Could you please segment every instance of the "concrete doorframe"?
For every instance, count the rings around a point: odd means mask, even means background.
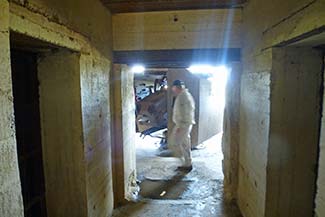
[[[238,180],[239,160],[239,142],[239,131],[240,109],[240,96],[241,84],[242,66],[241,62],[233,62],[228,66],[231,68],[231,72],[228,76],[228,81],[226,87],[226,97],[223,121],[223,129],[222,146],[222,150],[224,158],[222,163],[223,167],[224,179],[224,196],[227,201],[236,201],[237,199]]]
[[[81,108],[80,73],[80,54],[66,50],[62,50],[54,53],[46,54],[39,59],[38,69],[40,85],[40,96],[41,118],[43,153],[45,161],[45,173],[48,213],[54,216],[59,216],[63,213],[73,216],[87,216],[86,170],[85,165],[83,142],[82,113]],[[62,201],[57,199],[62,197]]]
[[[126,203],[130,199],[132,198],[132,191],[131,186],[136,184],[136,155],[135,138],[136,134],[135,121],[135,108],[134,83],[134,75],[129,69],[127,65],[114,64],[113,71],[111,74],[111,93],[110,97],[111,101],[112,117],[112,133],[111,131],[112,139],[112,161],[114,200],[114,206],[118,207]]]
[[[313,48],[312,45],[300,44],[272,49],[272,61],[271,84],[272,88],[271,93],[270,123],[267,174],[265,214],[266,217],[284,217],[313,216],[314,210],[314,203],[316,188],[317,170],[316,166],[318,161],[320,130],[323,93],[323,55],[321,51]]]
[[[44,168],[46,200],[48,216],[62,216],[62,214],[73,216],[87,216],[86,168],[84,162],[83,135],[81,104],[80,71],[80,54],[27,36],[11,32],[11,48],[27,50],[38,53],[37,69],[38,71],[41,126],[42,147]]]
[[[134,101],[133,88],[133,75],[129,71],[126,65],[115,64],[113,72],[111,75],[111,100],[113,121],[112,132],[112,151],[113,173],[114,199],[115,207],[121,206],[127,202],[126,198],[129,189],[127,187],[133,180],[136,174],[135,150],[131,147],[136,147],[132,138],[134,130],[126,130],[127,126],[129,127],[135,123],[134,116],[135,118],[134,105],[129,102]],[[239,127],[240,93],[240,85],[241,81],[242,67],[240,62],[231,62],[229,65],[232,70],[227,84],[226,91],[225,114],[224,112],[222,148],[224,157],[223,163],[225,198],[229,201],[236,200],[237,196],[238,176],[238,166],[239,162],[238,158],[239,148]]]

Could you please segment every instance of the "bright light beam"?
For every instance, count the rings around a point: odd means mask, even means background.
[[[131,71],[134,73],[139,74],[137,73],[141,74],[139,73],[144,73],[145,71],[145,67],[142,65],[137,64],[137,65],[132,66]]]
[[[209,65],[193,65],[186,69],[189,71],[194,74],[210,75],[212,76],[214,74],[219,73],[223,74],[227,74],[229,70],[226,66],[222,65],[217,66]]]

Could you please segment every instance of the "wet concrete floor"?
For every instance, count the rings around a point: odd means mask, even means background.
[[[225,202],[223,198],[223,184],[222,163],[221,140],[221,133],[202,144],[202,149],[192,151],[194,169],[188,173],[176,171],[176,169],[181,163],[178,158],[168,157],[160,157],[156,155],[160,153],[158,150],[159,145],[157,144],[159,140],[148,137],[144,139],[137,138],[137,171],[141,189],[138,202],[132,202],[125,206],[115,210],[113,216],[116,217],[180,217],[242,217],[236,205],[234,204]]]

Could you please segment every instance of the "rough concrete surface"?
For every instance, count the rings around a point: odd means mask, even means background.
[[[295,38],[325,25],[324,15],[325,1],[321,0],[292,0],[284,1],[278,0],[265,2],[267,1],[251,0],[245,5],[243,11],[243,46],[242,55],[243,69],[241,93],[240,144],[240,159],[239,170],[238,201],[242,212],[245,217],[257,217],[264,216],[267,205],[266,196],[267,193],[266,186],[269,181],[267,176],[270,128],[269,124],[272,119],[269,111],[273,102],[269,100],[272,95],[273,87],[270,79],[274,62],[272,55],[272,46]],[[319,216],[325,215],[321,204],[325,204],[320,202],[316,208]],[[275,213],[279,210],[274,209],[270,209],[268,215],[271,216],[280,216]],[[283,140],[287,140],[284,136]],[[273,176],[279,176],[279,174]]]
[[[62,51],[54,54],[49,54],[39,59],[38,64],[39,91],[41,118],[42,144],[47,208],[48,216],[51,217],[68,215],[72,216],[77,215],[81,217],[87,215],[86,177],[86,173],[84,161],[84,153],[83,149],[80,86],[80,54],[67,51]]]
[[[241,9],[221,9],[217,10],[194,10],[174,11],[156,12],[134,13],[117,14],[113,16],[113,24],[114,50],[144,50],[171,49],[184,49],[207,48],[220,48],[227,47],[236,48],[241,47],[241,18],[242,14]]]
[[[217,134],[222,132],[224,113],[224,103],[221,98],[224,94],[225,89],[223,88],[222,84],[217,83],[216,80],[213,81],[205,79],[199,79],[199,102],[198,106],[199,110],[198,133],[198,141],[199,143],[208,139]],[[219,88],[215,87],[219,84]],[[215,123],[212,126],[211,123]]]
[[[270,82],[270,73],[250,73],[242,75],[241,92],[240,128],[239,165],[238,201],[241,209],[247,217],[264,215],[264,208],[266,185],[266,173],[268,136],[269,116],[269,99],[270,90],[269,86]]]
[[[133,196],[131,188],[132,184],[136,182],[136,152],[135,141],[134,139],[136,134],[135,121],[135,112],[134,79],[134,74],[130,72],[129,66],[125,65],[114,64],[112,88],[113,88],[111,101],[113,105],[112,115],[114,119],[112,131],[113,141],[113,148],[114,154],[113,158],[114,194],[115,204],[125,203],[125,200]],[[121,183],[125,183],[122,186]]]
[[[1,121],[1,133],[5,136],[0,138],[4,145],[7,155],[10,159],[5,160],[0,167],[4,166],[7,168],[0,174],[7,174],[8,178],[1,179],[1,186],[5,188],[1,193],[1,199],[9,200],[1,204],[1,217],[21,216],[23,211],[18,172],[13,121],[13,110],[11,96],[11,88],[9,54],[9,30],[46,42],[53,45],[72,50],[80,54],[79,68],[80,94],[77,100],[81,99],[79,119],[82,123],[82,135],[78,138],[81,142],[79,147],[83,152],[82,161],[86,177],[83,191],[86,202],[86,207],[78,212],[84,212],[79,216],[107,216],[111,214],[113,207],[113,191],[112,186],[110,133],[109,77],[112,55],[111,13],[97,0],[93,1],[87,0],[78,1],[78,6],[76,7],[75,1],[39,0],[22,1],[18,0],[7,1],[0,0],[0,27],[1,25],[0,36],[1,82],[5,82],[1,87],[0,97],[1,101],[1,109],[6,108],[1,114],[5,121]],[[56,216],[66,216],[62,213]]]
[[[123,66],[121,73],[121,85],[122,107],[122,116],[123,136],[123,140],[124,164],[124,171],[125,193],[127,198],[131,198],[131,187],[132,183],[136,181],[136,153],[135,138],[136,134],[135,121],[135,103],[129,103],[134,101],[135,97],[134,90],[134,75],[127,66]]]
[[[229,75],[225,92],[225,103],[223,123],[223,130],[222,145],[223,159],[222,163],[224,176],[224,192],[225,198],[229,201],[237,199],[238,179],[239,150],[239,135],[240,107],[240,96],[241,80],[242,68],[241,63],[237,62],[236,64],[235,62],[230,64],[231,71]]]
[[[15,133],[13,100],[11,80],[10,55],[9,36],[9,3],[5,0],[0,0],[0,78],[0,151],[0,216],[7,217],[15,216],[19,217],[23,217],[23,209],[19,174]]]
[[[140,197],[139,201],[117,209],[113,215],[115,217],[125,216],[136,217],[168,217],[166,216],[175,217],[183,216],[204,217],[214,216],[223,217],[239,217],[241,216],[237,207],[232,203],[225,202],[223,196],[223,183],[221,141],[221,133],[204,143],[205,149],[193,151],[193,161],[194,169],[188,174],[175,171],[180,162],[177,158],[156,156],[158,144],[154,144],[160,140],[148,138],[142,140],[137,138],[137,165],[138,177],[140,181],[144,181],[143,186],[149,181],[162,181],[163,184],[160,184],[146,187],[146,191],[150,191],[157,196],[160,195],[160,199],[143,198],[140,190]],[[163,198],[168,196],[169,190],[178,195],[178,199],[173,199]],[[163,188],[165,193],[161,192]]]
[[[286,48],[273,49],[273,64],[271,81],[272,85],[271,103],[270,116],[271,114],[268,156],[267,180],[265,216],[269,217],[303,217],[313,215],[315,193],[316,173],[315,167],[318,159],[317,154],[319,142],[319,137],[321,101],[321,87],[323,60],[322,52],[311,48],[300,48],[290,47]]]
[[[240,124],[238,201],[244,217],[264,217],[266,204],[266,188],[268,181],[269,125],[271,118],[269,110],[272,104],[270,97],[273,91],[270,79],[274,62],[272,58],[272,47],[279,44],[286,45],[288,41],[325,27],[325,0],[276,0],[272,1],[250,0],[244,5],[244,9],[235,9],[232,24],[227,26],[227,21],[232,17],[229,10],[209,10],[189,11],[124,14],[114,16],[114,49],[119,50],[216,48],[227,46],[232,47],[242,47],[243,72],[241,86]],[[69,49],[80,53],[80,80],[82,133],[82,148],[84,152],[84,163],[86,170],[86,184],[87,216],[110,216],[113,205],[111,165],[109,82],[113,44],[111,14],[98,0],[80,0],[77,5],[74,0],[0,0],[0,116],[0,215],[5,217],[22,216],[23,211],[17,160],[11,85],[10,64],[9,30],[42,40],[60,47]],[[323,137],[320,146],[321,151],[315,214],[320,217],[325,215],[324,189],[322,184],[324,179],[323,156]],[[145,204],[161,206],[157,201],[144,202]],[[235,168],[228,165],[233,160],[224,162],[225,168]],[[234,159],[228,156],[232,151],[227,151],[226,159]],[[181,200],[182,206],[188,206]],[[230,40],[226,40],[229,32]],[[208,25],[201,25],[202,21]]]

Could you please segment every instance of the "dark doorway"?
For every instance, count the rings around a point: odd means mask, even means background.
[[[15,121],[18,157],[21,183],[24,206],[25,217],[43,217],[47,216],[46,210],[45,191],[44,173],[43,168],[42,150],[40,122],[39,93],[39,85],[37,73],[37,54],[30,52],[11,50],[11,56],[12,78],[14,99]]]

